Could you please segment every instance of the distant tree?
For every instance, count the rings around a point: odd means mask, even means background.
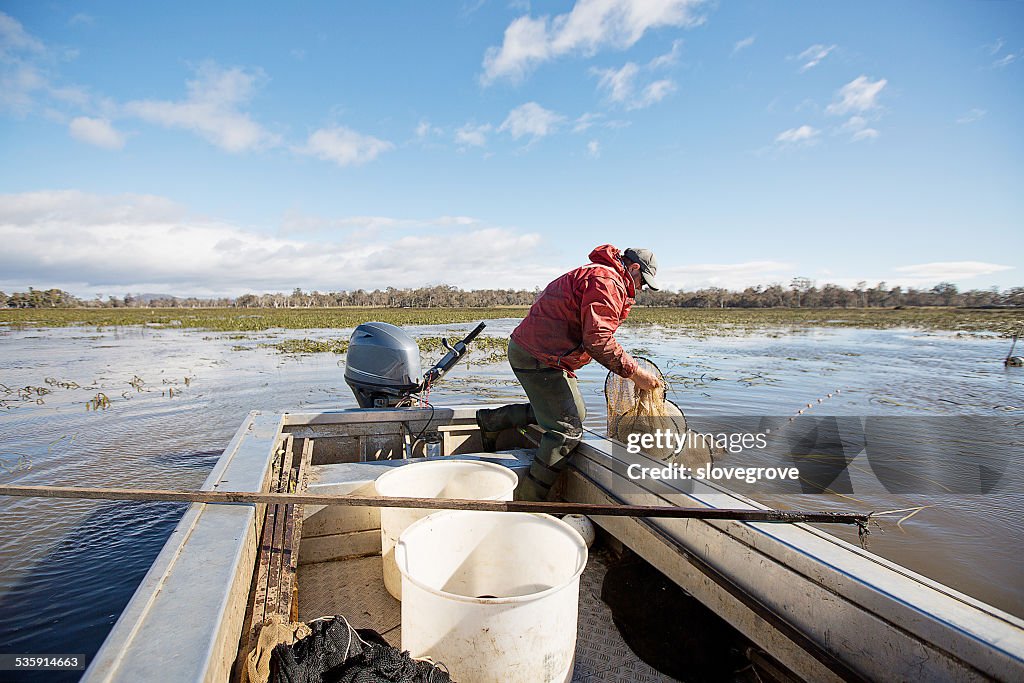
[[[257,306],[259,303],[259,298],[252,294],[246,294],[237,298],[235,302],[236,306],[245,308]]]
[[[774,283],[766,288],[763,293],[767,302],[767,306],[772,307],[779,307],[784,305],[786,296],[785,291],[779,283]]]
[[[793,291],[795,295],[795,303],[797,307],[801,307],[804,295],[813,285],[812,279],[803,276],[793,278],[790,284],[790,287]]]
[[[1013,306],[1024,307],[1024,287],[1013,287],[1004,293],[1002,297],[1002,303]]]
[[[949,306],[953,306],[958,297],[958,289],[955,284],[947,282],[942,282],[932,288],[932,292],[940,298],[942,305]]]

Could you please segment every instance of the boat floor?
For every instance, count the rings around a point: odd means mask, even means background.
[[[299,598],[298,617],[303,623],[325,616],[344,615],[355,628],[372,628],[394,646],[401,648],[401,603],[387,592],[382,579],[381,556],[375,556],[299,565],[298,570]],[[660,673],[639,659],[625,643],[613,622],[610,609],[600,598],[602,584],[608,568],[609,557],[603,550],[591,551],[588,563],[581,577],[577,646],[573,682],[656,683],[671,683],[677,680]]]

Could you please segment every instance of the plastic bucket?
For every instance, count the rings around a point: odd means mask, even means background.
[[[493,463],[465,460],[433,460],[396,467],[378,477],[375,483],[376,493],[381,496],[435,498],[458,498],[482,500],[511,500],[518,481],[517,475],[510,469]],[[402,580],[394,559],[394,547],[402,532],[411,524],[436,511],[429,509],[381,508],[381,538],[384,582],[389,593],[401,601]]]
[[[402,648],[418,658],[428,657],[447,666],[454,680],[478,683],[562,683],[571,680],[576,643],[580,577],[588,558],[587,548],[577,531],[552,516],[521,513],[449,511],[433,514],[406,528],[396,548],[397,565],[402,575]]]

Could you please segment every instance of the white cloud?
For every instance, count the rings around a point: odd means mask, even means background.
[[[8,111],[19,116],[24,116],[31,110],[34,104],[34,93],[47,88],[47,80],[37,68],[31,65],[13,63],[15,64],[4,64],[0,73],[0,110]]]
[[[113,104],[110,100],[93,96],[87,88],[71,84],[61,84],[58,73],[60,64],[76,58],[77,52],[71,49],[51,46],[28,33],[16,19],[0,11],[0,111],[23,117],[40,111],[47,118],[64,124],[74,117],[66,112],[70,106],[78,115],[83,112],[107,118],[113,115]]]
[[[641,74],[675,64],[682,42],[675,41],[670,52],[652,59],[646,66],[642,67],[633,62],[628,62],[618,69],[610,68],[606,69],[592,68],[591,73],[599,77],[598,88],[604,90],[608,101],[623,106],[628,110],[645,108],[660,101],[677,88],[671,79],[662,79],[648,83],[642,87],[638,87],[638,81]]]
[[[634,81],[639,71],[639,66],[632,62],[628,62],[619,69],[592,69],[592,73],[599,76],[599,87],[605,90],[610,101],[618,103],[623,103],[632,97],[635,89]]]
[[[19,21],[0,11],[0,60],[6,61],[19,54],[29,54],[42,55],[46,53],[47,49],[44,43],[27,32]]]
[[[608,129],[619,129],[627,127],[632,124],[628,121],[617,119],[608,119],[605,114],[599,113],[588,112],[583,114],[575,120],[573,122],[572,132],[577,134],[584,132],[592,127],[597,126]]]
[[[587,112],[576,119],[573,123],[572,133],[581,133],[585,131],[595,124],[599,120],[604,117],[602,114]]]
[[[40,92],[46,93],[50,86],[50,78],[47,67],[56,59],[54,53],[44,43],[27,32],[19,21],[0,11],[0,111],[6,111],[19,116],[25,116],[33,109],[35,95]]]
[[[659,268],[658,275],[659,284],[664,288],[676,290],[681,288],[689,290],[713,286],[736,290],[740,290],[746,287],[777,281],[789,281],[796,272],[796,266],[790,263],[775,261],[754,261],[750,262],[698,264],[676,267]]]
[[[994,56],[996,54],[1001,50],[1005,43],[1004,39],[1000,37],[996,39],[993,43],[984,46],[989,52],[989,54]]]
[[[735,263],[715,263],[659,268],[658,278],[665,288],[691,290],[714,286],[738,291],[746,287],[780,282],[786,288],[793,277],[813,272],[798,263],[766,260]],[[863,271],[850,278],[831,269],[819,267],[812,273],[821,279],[819,285],[826,282],[850,288],[863,279],[873,283],[884,279],[890,286],[919,287],[930,287],[941,281],[959,282],[1014,269],[1012,266],[978,262],[949,262],[922,264],[897,268],[876,277],[866,277]]]
[[[1020,52],[1016,53],[1009,53],[992,63],[993,68],[1003,68],[1015,62],[1024,52]]]
[[[108,119],[81,117],[76,117],[69,123],[69,132],[74,138],[86,143],[109,149],[121,149],[125,143],[125,136],[114,128]]]
[[[94,16],[81,12],[74,14],[68,21],[69,26],[93,26],[96,22]]]
[[[973,261],[961,261],[957,262],[937,262],[897,267],[893,270],[915,280],[927,282],[950,281],[964,280],[1006,271],[1015,268],[1012,266]]]
[[[481,225],[479,221],[471,217],[463,216],[442,216],[429,220],[404,219],[382,216],[351,216],[339,218],[331,218],[308,214],[299,210],[293,209],[286,212],[281,220],[280,233],[284,235],[315,235],[323,233],[335,233],[344,232],[353,237],[358,236],[362,238],[375,237],[386,230],[428,230],[441,227]]]
[[[520,81],[535,67],[544,62],[568,54],[594,55],[603,48],[626,49],[635,44],[649,30],[665,26],[688,27],[700,24],[704,19],[695,12],[704,0],[578,0],[568,13],[550,17],[533,18],[527,15],[517,18],[506,29],[501,47],[489,47],[485,53],[481,81],[485,86],[501,79]]]
[[[748,37],[736,42],[734,45],[732,52],[733,55],[751,46],[755,43],[756,36],[752,35]]]
[[[126,194],[113,197],[69,190],[65,191],[45,191],[0,195],[0,225],[16,225],[26,228],[43,224],[48,221],[63,222],[78,222],[84,225],[125,225],[147,221],[176,221],[184,217],[185,208],[167,198],[151,195]]]
[[[416,136],[421,140],[432,136],[442,135],[444,131],[440,128],[431,124],[428,121],[424,120],[417,125],[415,132]]]
[[[455,131],[455,141],[459,144],[465,146],[484,147],[487,142],[487,135],[492,129],[491,124],[484,124],[478,125],[471,123],[467,123]]]
[[[878,107],[877,99],[879,94],[888,82],[885,78],[872,81],[866,76],[862,75],[842,87],[836,94],[836,100],[825,109],[828,114],[841,115],[851,112],[865,112]]]
[[[668,67],[675,65],[678,61],[681,50],[683,44],[682,40],[676,39],[673,43],[669,52],[654,58],[646,65],[651,69],[656,69]]]
[[[841,130],[850,134],[853,141],[858,141],[868,139],[874,139],[878,137],[879,133],[876,129],[868,127],[868,123],[867,119],[861,116],[853,115],[842,125]]]
[[[241,108],[251,100],[258,85],[266,77],[261,70],[246,70],[238,67],[226,69],[208,61],[197,69],[195,78],[187,82],[188,97],[182,101],[142,100],[129,102],[123,107],[126,113],[165,127],[189,130],[197,133],[209,142],[229,152],[240,152],[274,146],[280,142],[279,138],[257,123]]]
[[[800,69],[800,73],[806,71],[814,67],[827,57],[830,53],[836,49],[837,45],[826,46],[821,44],[816,44],[811,46],[798,55],[795,59],[799,61],[804,62]]]
[[[334,126],[317,130],[309,136],[305,145],[295,149],[299,153],[334,162],[341,166],[359,165],[374,160],[382,153],[393,149],[394,145],[390,142],[359,133],[343,126]]]
[[[1015,62],[1024,56],[1024,49],[1018,51],[1005,54],[1001,57],[992,62],[992,68],[1003,68]],[[994,57],[1002,50],[1005,45],[1003,38],[998,38],[995,42],[984,46],[990,56]]]
[[[646,86],[641,93],[639,97],[628,106],[629,109],[635,109],[644,108],[660,101],[669,94],[675,91],[676,87],[673,81],[668,79],[664,79],[652,83]]]
[[[978,108],[973,108],[955,121],[958,124],[967,124],[975,122],[983,118],[987,114],[986,110]]]
[[[365,217],[338,219],[333,230],[301,238],[270,235],[222,220],[193,216],[165,198],[127,195],[103,196],[71,191],[0,195],[0,240],[8,246],[0,254],[3,289],[71,282],[90,292],[159,291],[173,294],[208,293],[239,294],[249,291],[291,291],[295,286],[322,290],[418,286],[443,281],[462,287],[532,287],[546,283],[561,271],[542,265],[541,236],[509,228],[488,226],[465,216],[449,216],[427,221]],[[374,224],[385,226],[388,233],[373,239],[351,239],[351,233]],[[450,249],[455,238],[460,248]]]
[[[813,142],[820,133],[820,131],[806,124],[797,128],[789,129],[778,134],[775,139],[775,143],[786,144],[790,144],[801,143],[808,144]]]
[[[552,111],[546,109],[535,102],[528,102],[512,110],[498,129],[499,132],[508,132],[515,140],[528,135],[535,140],[546,136],[554,132],[565,119],[565,117]]]
[[[590,157],[594,158],[598,158],[600,155],[600,145],[599,141],[595,140],[590,140],[587,144],[587,150]]]

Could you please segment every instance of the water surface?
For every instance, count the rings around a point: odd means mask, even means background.
[[[352,330],[276,330],[246,334],[138,327],[100,329],[85,327],[9,331],[0,328],[0,482],[21,484],[198,489],[248,411],[351,407],[356,404],[343,380],[344,357],[331,354],[287,356],[259,344],[289,338],[346,339]],[[670,381],[670,395],[697,429],[723,415],[791,415],[810,402],[819,413],[844,416],[1024,416],[1024,369],[1004,369],[1005,339],[900,330],[839,329],[775,330],[740,336],[691,336],[678,329],[654,326],[621,330],[623,346],[656,361]],[[182,505],[2,498],[0,506],[0,641],[5,652],[94,654],[184,510]],[[1024,541],[1024,489],[1020,485],[1024,448],[1007,455],[1007,481],[994,492],[976,495],[888,494],[884,490],[852,495],[764,496],[764,502],[795,508],[881,510],[928,506],[900,525],[872,535],[870,550],[1013,614],[1024,617],[1024,567],[1019,550]],[[523,400],[521,389],[504,363],[466,363],[456,367],[430,394],[433,404]],[[586,427],[604,432],[604,370],[594,364],[578,373],[588,410]],[[412,334],[462,336],[473,324],[409,327]],[[487,334],[508,334],[516,320],[488,321]],[[76,680],[80,674],[46,674],[18,680]],[[101,392],[110,400],[107,409],[89,410],[86,405]],[[854,532],[830,528],[837,535],[855,542]],[[41,387],[50,393],[20,392],[24,387]]]

